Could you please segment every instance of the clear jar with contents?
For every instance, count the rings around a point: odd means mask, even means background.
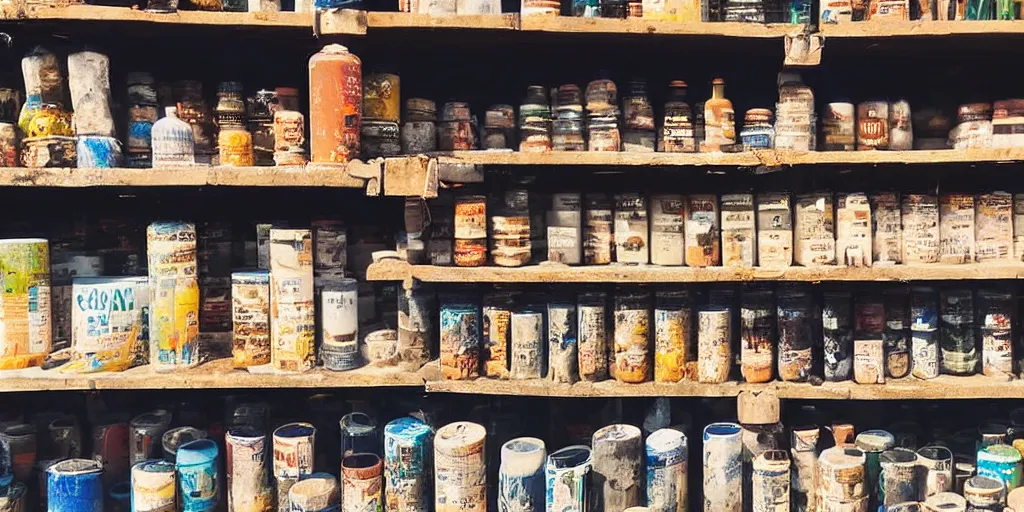
[[[974,305],[972,291],[968,289],[943,290],[940,295],[940,339],[942,372],[955,375],[972,375],[976,373],[978,361],[978,351],[974,321]]]
[[[811,377],[814,357],[814,342],[813,299],[808,290],[797,288],[788,288],[778,291],[777,297],[778,353],[778,370],[782,381],[805,382]]]
[[[740,313],[741,373],[745,381],[753,383],[769,382],[773,379],[776,314],[772,291],[768,289],[745,289],[741,292]]]
[[[991,147],[993,142],[992,104],[986,103],[974,103],[961,105],[958,110],[958,125],[950,132],[949,141],[954,149],[985,148]]]
[[[616,289],[614,303],[614,359],[612,367],[612,375],[617,381],[629,383],[640,383],[649,380],[651,372],[651,358],[649,354],[651,294],[647,290],[628,288]]]
[[[849,380],[853,370],[853,337],[852,296],[851,292],[833,291],[823,293],[822,318],[822,328],[824,371],[825,380],[835,382]]]
[[[695,140],[692,111],[687,101],[687,82],[679,80],[675,80],[669,83],[669,97],[664,107],[664,116],[658,150],[665,152],[694,152],[698,149]]]

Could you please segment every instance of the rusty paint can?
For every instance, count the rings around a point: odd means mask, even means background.
[[[866,101],[857,105],[857,150],[888,149],[890,141],[889,104],[885,101]]]
[[[178,222],[156,222],[149,225],[147,232],[148,269],[150,280],[150,364],[154,365],[156,371],[171,371],[177,368],[196,366],[200,360],[198,341],[199,290],[197,281],[196,232],[194,223]]]
[[[903,252],[903,232],[899,194],[887,192],[870,194],[869,200],[872,213],[872,251],[874,263],[889,264],[901,263]]]
[[[614,361],[611,374],[617,381],[629,383],[639,383],[649,380],[651,372],[651,358],[649,352],[650,330],[650,315],[651,297],[649,291],[621,289],[616,291],[614,301]]]
[[[616,262],[630,264],[647,264],[650,260],[650,251],[649,228],[647,212],[647,200],[642,194],[615,194],[615,216],[614,233]]]
[[[970,194],[945,194],[940,197],[939,211],[940,251],[939,262],[949,264],[973,263],[975,256],[975,205],[974,196]]]
[[[452,380],[461,380],[479,377],[482,318],[482,312],[479,304],[460,297],[446,297],[442,299],[440,310],[440,359],[442,378]]]
[[[978,195],[975,221],[977,250],[976,257],[978,262],[1001,261],[1013,260],[1013,202],[1012,195],[1006,192],[997,191]]]
[[[149,280],[145,277],[90,277],[74,279],[72,287],[73,306],[72,311],[72,361],[62,371],[89,373],[107,371],[123,371],[134,365],[140,357],[149,341],[147,324],[150,298]]]
[[[273,473],[276,483],[278,512],[290,512],[289,491],[294,484],[313,473],[314,447],[316,428],[307,423],[290,423],[277,428],[273,434]]]
[[[608,376],[608,346],[607,299],[605,292],[595,291],[587,291],[579,295],[577,303],[579,367],[579,375],[582,380],[593,382],[604,381]]]
[[[684,264],[685,246],[684,226],[686,215],[685,209],[686,203],[684,196],[673,194],[651,196],[650,257],[650,262],[656,265],[671,266],[680,266]]]
[[[229,429],[225,436],[226,456],[226,472],[228,509],[242,511],[269,511],[273,506],[273,489],[270,483],[268,464],[266,457],[266,435],[251,426],[237,426]]]
[[[854,370],[855,362],[855,348],[852,309],[852,296],[850,292],[832,291],[823,294],[822,313],[822,331],[825,380],[835,382],[849,380]]]
[[[315,315],[313,287],[314,283],[311,232],[307,229],[270,229],[271,309],[271,360],[274,370],[282,372],[303,372],[312,369],[315,363]]]
[[[922,498],[926,499],[932,496],[942,493],[947,493],[953,489],[953,452],[946,447],[937,445],[930,445],[921,448],[917,452],[919,465],[924,469],[923,487],[921,494]]]
[[[836,253],[839,264],[857,267],[870,267],[872,263],[872,240],[871,211],[870,204],[867,194],[861,193],[841,193],[836,196]]]
[[[5,269],[4,288],[0,294],[0,300],[5,306],[0,313],[0,324],[5,334],[0,343],[0,369],[17,369],[40,365],[51,350],[52,342],[49,254],[49,245],[46,239],[9,239],[0,241],[0,265]]]
[[[528,307],[513,312],[511,316],[511,345],[510,378],[520,380],[542,378],[545,366],[544,333],[545,326],[543,313],[533,308]]]
[[[901,262],[908,265],[934,263],[940,261],[940,220],[937,197],[933,195],[913,194],[903,195],[901,209],[903,236],[903,247]]]
[[[810,377],[814,352],[813,343],[812,307],[811,297],[800,288],[782,289],[777,292],[776,311],[778,342],[778,375],[783,381],[806,382]]]
[[[310,149],[311,161],[315,163],[344,163],[359,155],[360,148],[360,130],[362,114],[362,78],[361,61],[344,46],[330,43],[309,59],[310,103]]]
[[[485,296],[483,304],[482,358],[483,362],[481,375],[493,378],[505,379],[509,378],[509,349],[511,341],[511,319],[515,296],[512,292],[497,291]]]
[[[92,432],[92,444],[93,448],[92,459],[99,461],[103,467],[103,483],[108,486],[125,479],[129,476],[130,462],[129,444],[130,430],[128,423],[116,421],[112,423],[102,423],[94,426]]]
[[[760,454],[753,460],[752,505],[752,512],[777,512],[781,510],[788,510],[790,505],[790,460],[787,452],[782,450],[769,450]]]
[[[744,289],[741,294],[740,319],[741,359],[741,371],[744,381],[754,383],[768,382],[773,379],[775,329],[776,325],[775,310],[772,291],[768,289]]]
[[[597,430],[592,436],[592,476],[593,480],[592,505],[596,510],[620,510],[640,504],[642,488],[641,479],[643,474],[644,448],[643,438],[641,430],[633,425],[623,424],[612,424]]]
[[[721,383],[728,380],[732,362],[731,343],[731,314],[728,309],[717,307],[708,307],[699,311],[697,316],[698,364],[697,376],[700,383]]]
[[[173,463],[176,461],[177,451],[180,446],[184,444],[195,440],[208,438],[205,431],[192,427],[184,426],[169,429],[162,436],[161,441],[163,452],[163,458],[168,461]]]
[[[399,122],[401,109],[400,90],[400,79],[398,75],[389,73],[367,73],[362,82],[363,106],[362,118],[395,123]]]
[[[693,343],[692,339],[694,323],[692,302],[687,291],[666,291],[655,292],[655,307],[654,311],[655,341],[654,382],[680,382],[686,374],[686,363],[693,357],[688,351]]]
[[[720,259],[719,217],[718,200],[714,194],[694,194],[687,197],[685,231],[686,241],[685,245],[686,255],[686,266],[703,267],[719,265]]]
[[[405,119],[400,131],[402,154],[416,154],[429,152],[437,150],[436,104],[430,100],[419,98],[410,98],[405,101]]]
[[[828,191],[797,195],[795,199],[794,232],[794,260],[797,265],[807,266],[835,265],[836,261],[836,244],[835,239],[833,197],[832,193]]]
[[[161,440],[164,434],[168,429],[172,418],[170,412],[160,409],[141,414],[132,419],[130,423],[129,462],[133,465],[146,460],[159,458],[162,452]]]
[[[456,197],[455,202],[454,230],[455,246],[455,265],[460,266],[481,266],[486,264],[487,230],[487,220],[486,197],[481,195],[464,195]]]
[[[139,512],[176,512],[176,490],[175,467],[173,463],[162,460],[147,460],[135,464],[131,469],[131,510]]]
[[[754,196],[750,194],[723,194],[721,198],[721,243],[722,265],[728,267],[754,267],[757,263],[756,234],[754,204]]]
[[[793,237],[791,204],[789,194],[781,193],[757,194],[757,262],[759,266],[767,268],[788,267],[793,264]]]
[[[485,448],[486,430],[482,425],[469,422],[456,422],[444,426],[437,430],[434,442],[435,474],[435,508],[437,512],[483,512],[486,508],[487,489]]]
[[[232,366],[237,369],[268,364],[271,360],[270,320],[270,274],[266,271],[241,271],[232,273],[232,312],[233,334]]]
[[[572,384],[579,380],[578,368],[577,321],[576,304],[554,300],[549,302],[547,310],[549,347],[548,354],[548,379],[554,382]]]
[[[469,103],[464,102],[448,102],[443,105],[440,118],[437,128],[438,149],[442,151],[470,150],[475,148],[475,137],[473,132],[472,119]]]
[[[584,265],[603,265],[611,263],[614,245],[613,232],[613,214],[612,201],[604,194],[586,194],[585,199],[585,216],[583,240],[584,260]]]

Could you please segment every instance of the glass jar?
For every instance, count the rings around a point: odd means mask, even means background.
[[[976,373],[978,361],[978,350],[974,326],[974,305],[972,291],[968,289],[943,290],[940,294],[940,339],[942,372],[956,375],[972,375]]]
[[[773,379],[776,319],[776,314],[773,293],[770,289],[742,289],[740,303],[741,373],[745,381],[753,383],[769,382]]]
[[[623,97],[623,151],[638,152],[653,152],[656,147],[656,137],[654,115],[654,110],[647,93],[646,81],[634,80],[629,83],[629,93]]]
[[[650,317],[651,295],[648,291],[626,288],[620,288],[615,291],[614,334],[614,359],[612,367],[612,377],[620,382],[639,383],[647,381],[651,373],[651,360],[649,351],[650,341]]]
[[[849,380],[853,370],[853,337],[852,296],[850,292],[835,291],[823,293],[822,314],[822,326],[824,369],[825,380],[835,382]]]
[[[552,149],[558,151],[586,151],[586,142],[583,134],[584,130],[582,99],[582,92],[579,87],[573,84],[559,86],[556,96],[555,115],[552,132]]]
[[[954,149],[987,148],[992,146],[993,131],[992,120],[992,104],[986,103],[961,104],[958,110],[958,124],[949,134],[950,143]]]
[[[655,342],[654,382],[680,382],[686,374],[687,361],[696,360],[695,346],[694,331],[694,315],[692,302],[689,293],[685,290],[660,290],[655,292],[654,324]]]
[[[774,145],[775,131],[771,123],[772,117],[772,112],[768,109],[759,108],[757,109],[751,109],[746,112],[744,119],[744,126],[740,134],[740,137],[745,150],[758,149],[771,149]]]
[[[686,98],[688,86],[685,81],[675,80],[669,83],[669,97],[664,107],[664,116],[661,135],[659,142],[659,151],[668,152],[695,152],[697,148],[695,140],[692,112]]]
[[[265,166],[274,165],[273,155],[274,147],[273,111],[277,109],[278,99],[274,91],[268,90],[259,90],[247,102],[248,129],[252,135],[254,159],[255,165]]]
[[[911,369],[911,355],[909,289],[902,287],[886,290],[883,295],[885,310],[886,323],[883,335],[887,377],[902,378],[908,375]]]
[[[814,328],[812,316],[813,306],[812,295],[803,289],[797,288],[781,289],[777,294],[778,355],[778,370],[782,381],[805,382],[811,377],[814,356]]]
[[[546,90],[543,86],[530,86],[520,107],[520,115],[519,119],[520,137],[519,152],[542,152],[551,150],[551,110],[548,102]]]

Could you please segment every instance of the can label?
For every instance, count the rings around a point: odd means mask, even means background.
[[[754,200],[751,194],[724,194],[721,199],[721,213],[722,265],[728,267],[752,267],[755,263],[755,227]]]
[[[903,197],[902,204],[903,246],[902,263],[908,264],[938,263],[940,254],[939,245],[939,221],[938,202],[936,196],[926,195],[908,194]]]
[[[508,362],[508,349],[511,333],[511,318],[512,314],[510,310],[496,307],[485,307],[483,311],[484,357],[483,375],[494,378],[508,378],[509,371],[507,366]]]
[[[1013,242],[1013,203],[1012,196],[1004,191],[978,195],[976,225],[977,261],[981,262],[997,260],[1012,260]]]
[[[471,379],[479,376],[481,324],[480,311],[471,307],[453,306],[443,306],[440,311],[440,327],[441,331],[440,352],[440,360],[443,378],[454,380]]]
[[[103,371],[122,371],[130,367],[142,354],[143,349],[147,344],[149,305],[150,294],[148,278],[117,278],[109,279],[99,278],[103,281],[86,280],[73,285],[72,336],[72,362],[64,367],[62,371],[92,372]]]
[[[157,371],[170,370],[177,366],[193,366],[199,364],[199,290],[197,280],[192,277],[150,277],[151,292],[150,311],[150,363],[156,366]]]
[[[837,199],[837,209],[836,213],[837,221],[836,235],[837,239],[836,252],[840,264],[858,267],[872,267],[872,239],[871,210],[867,194],[858,193],[850,194],[840,194]]]
[[[954,264],[970,263],[974,261],[975,253],[975,207],[973,194],[948,194],[941,197],[939,210],[940,220],[940,262]]]
[[[719,222],[719,212],[717,199],[716,195],[690,195],[687,200],[687,215],[685,224],[686,250],[686,262],[687,266],[702,267],[718,265],[720,257]]]
[[[542,377],[542,367],[544,352],[544,329],[543,314],[535,312],[527,313],[512,313],[511,318],[511,365],[510,376],[514,379],[534,379]]]
[[[620,195],[615,198],[616,204],[614,230],[614,238],[616,245],[616,261],[622,263],[645,264],[649,262],[649,235],[647,213],[647,204],[644,197],[637,195]]]
[[[682,265],[684,261],[684,248],[685,240],[684,233],[685,211],[685,203],[682,196],[667,195],[665,196],[652,196],[651,201],[651,263],[658,265]]]
[[[836,250],[832,193],[819,193],[797,196],[795,207],[794,259],[797,264],[805,266],[831,265],[835,263],[836,257]]]
[[[871,340],[854,340],[854,381],[860,384],[883,384],[885,381],[884,362],[884,344],[882,339],[873,339]]]
[[[607,356],[607,328],[605,318],[606,310],[604,306],[579,305],[578,310],[579,326],[578,330],[579,356],[579,373],[581,378],[588,381],[597,381],[604,380],[607,376],[608,361]]]
[[[271,359],[275,370],[286,372],[300,372],[309,370],[314,366],[315,315],[313,285],[312,239],[310,231],[302,229],[272,229],[270,234],[271,300],[271,320],[272,336]]]
[[[874,262],[902,263],[903,239],[903,234],[900,205],[897,195],[893,193],[879,193],[870,195],[871,208],[873,213],[872,218],[872,248]]]
[[[757,214],[758,234],[757,246],[758,254],[758,265],[762,267],[787,267],[793,264],[793,240],[792,217],[790,199],[787,194],[764,194],[758,196]]]
[[[989,376],[1003,377],[1013,375],[1013,359],[1012,354],[1011,331],[999,329],[981,329],[982,343],[982,368],[984,375]]]
[[[649,323],[649,313],[647,309],[628,309],[615,311],[614,346],[614,378],[622,382],[638,383],[647,380],[649,369],[648,341],[650,328]]]
[[[233,367],[238,368],[267,364],[271,362],[270,319],[270,297],[269,274],[264,274],[261,278],[246,280],[239,277],[233,278],[232,294],[233,346]]]

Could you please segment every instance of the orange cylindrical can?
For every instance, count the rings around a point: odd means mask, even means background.
[[[309,63],[310,99],[310,145],[311,161],[315,163],[346,162],[358,156],[360,147],[360,129],[362,109],[362,72],[360,59],[342,45],[330,44],[311,57]]]

